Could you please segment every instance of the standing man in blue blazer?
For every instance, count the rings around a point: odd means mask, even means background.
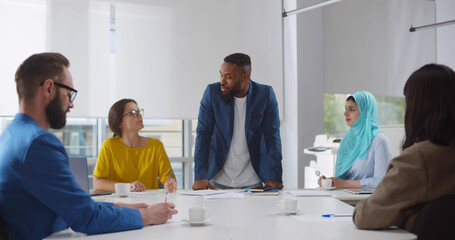
[[[280,125],[278,110],[278,104],[272,87],[254,82],[250,79],[251,71],[251,61],[248,55],[240,53],[234,53],[225,58],[220,70],[220,82],[208,85],[204,93],[201,101],[198,119],[197,134],[195,148],[195,181],[193,185],[194,190],[207,189],[252,188],[262,186],[283,189],[282,178],[282,165],[281,142],[279,129]]]

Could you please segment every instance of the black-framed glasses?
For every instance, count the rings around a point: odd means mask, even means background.
[[[77,95],[77,90],[70,87],[66,85],[56,82],[53,79],[54,84],[58,87],[60,87],[71,91],[71,94],[67,97],[69,97],[69,101],[72,103],[75,99]],[[40,85],[41,87],[44,83],[44,81],[40,83]]]
[[[129,112],[123,115],[123,117],[129,114],[131,116],[135,118],[137,118],[139,115],[140,113],[143,117],[144,113],[144,109],[134,109]]]

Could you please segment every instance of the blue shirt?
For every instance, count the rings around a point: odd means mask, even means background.
[[[112,203],[97,203],[80,187],[71,173],[69,167],[68,157],[63,145],[54,135],[39,127],[33,119],[24,114],[17,114],[13,120],[8,126],[0,138],[0,215],[5,227],[9,239],[41,239],[55,232],[70,227],[75,231],[90,234],[112,232],[142,228],[143,224],[141,216],[138,210],[124,207],[114,207]]]
[[[389,163],[392,158],[391,148],[389,139],[382,133],[378,133],[373,140],[368,150],[367,156],[365,160],[361,160],[357,159],[353,164],[349,170],[342,176],[342,179],[349,180],[359,180],[364,189],[375,189],[381,181],[385,174]]]

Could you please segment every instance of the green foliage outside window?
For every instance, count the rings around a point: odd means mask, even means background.
[[[349,128],[346,124],[344,115],[345,107],[345,102],[348,95],[346,94],[324,94],[324,133],[332,135],[344,135]],[[378,117],[379,125],[400,125],[404,124],[405,105],[405,101],[404,97],[387,97],[375,96],[378,106]]]

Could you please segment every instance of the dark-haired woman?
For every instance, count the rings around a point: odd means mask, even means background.
[[[115,191],[115,184],[121,182],[126,183],[130,183],[134,185],[133,191],[143,191],[147,189],[159,189],[159,180],[169,192],[175,192],[177,188],[177,184],[174,178],[169,178],[173,171],[169,159],[161,142],[156,139],[144,137],[139,135],[139,131],[144,127],[142,120],[143,110],[138,108],[136,101],[129,99],[121,99],[110,108],[108,120],[110,129],[114,132],[114,136],[105,140],[100,150],[94,173],[94,188],[97,190]]]
[[[357,203],[354,214],[354,223],[358,228],[369,229],[378,229],[396,226],[403,228],[409,231],[413,228],[414,223],[422,208],[425,204],[449,195],[455,195],[455,71],[443,65],[430,64],[422,67],[410,76],[404,88],[404,93],[406,101],[405,126],[406,137],[403,146],[403,152],[391,161],[385,176],[370,198]],[[453,239],[454,235],[449,235],[446,239]],[[434,228],[434,233],[441,229]],[[447,203],[446,208],[452,205]],[[449,220],[453,222],[451,215]],[[431,239],[443,239],[434,237]]]

